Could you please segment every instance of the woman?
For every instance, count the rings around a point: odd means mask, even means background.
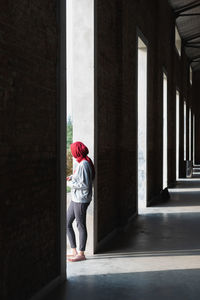
[[[94,166],[91,160],[87,155],[89,152],[87,147],[81,142],[76,142],[70,145],[72,155],[76,160],[78,162],[78,166],[75,171],[73,175],[67,177],[68,184],[71,188],[72,200],[69,206],[67,213],[67,233],[71,248],[72,248],[72,255],[68,255],[68,261],[74,262],[81,261],[86,259],[84,253],[86,245],[87,238],[86,217],[86,212],[92,198],[92,182],[95,176],[95,171]],[[79,252],[77,251],[76,240],[75,234],[73,229],[72,224],[76,218],[79,235]]]

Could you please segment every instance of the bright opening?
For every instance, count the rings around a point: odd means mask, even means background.
[[[79,141],[83,142],[89,150],[88,156],[94,161],[94,0],[66,0],[67,8],[66,14],[67,22],[67,146],[67,175],[71,175],[76,170],[77,164],[76,160],[71,157],[70,145],[72,142]],[[93,253],[93,206],[94,201],[92,200],[87,210],[87,226],[88,236],[86,246],[86,255]],[[72,225],[76,235],[77,250],[80,250],[79,243],[79,236],[75,219]],[[67,191],[67,207],[69,207],[71,196],[70,189],[68,186]],[[74,268],[70,265],[68,272],[68,276],[73,276]],[[71,252],[69,241],[67,238],[67,253]]]
[[[193,165],[195,165],[195,114],[193,114]]]
[[[184,161],[188,160],[187,159],[187,149],[186,151],[187,147],[187,143],[186,145],[187,141],[187,109],[186,100],[184,100]]]
[[[177,27],[175,25],[175,45],[178,52],[179,56],[181,56],[181,38],[178,31]]]
[[[140,37],[138,39],[138,213],[140,213],[142,209],[146,207],[147,187],[147,47]]]
[[[180,179],[179,178],[179,107],[180,97],[178,89],[176,92],[176,180]]]
[[[167,133],[168,135],[167,126],[167,77],[165,73],[163,73],[163,189],[167,187],[168,185],[168,170],[167,166],[168,160],[168,144]]]
[[[190,73],[189,71],[190,75],[190,83],[192,86],[192,79],[193,75],[192,77],[193,74],[191,65],[189,69]]]
[[[192,122],[191,124],[192,120],[192,115],[191,108],[189,108],[189,161],[191,161],[192,157]]]

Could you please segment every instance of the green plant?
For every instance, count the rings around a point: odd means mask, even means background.
[[[71,116],[69,116],[67,120],[67,137],[66,146],[67,150],[70,149],[70,145],[73,141],[73,125]]]
[[[73,170],[73,160],[70,148],[70,145],[73,141],[73,125],[71,116],[69,116],[67,120],[67,132],[66,149],[66,168],[67,172],[66,176],[70,176],[72,174]]]
[[[71,192],[71,189],[68,185],[67,188],[67,193]]]
[[[69,148],[66,152],[66,157],[67,155],[66,160],[66,165],[67,163],[66,167],[67,171],[67,176],[68,176],[72,175],[73,171],[73,160],[72,155],[70,150]]]

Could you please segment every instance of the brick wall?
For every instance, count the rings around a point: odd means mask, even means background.
[[[134,1],[99,1],[97,9],[98,14],[97,25],[98,29],[97,36],[98,45],[97,68],[98,76],[97,80],[98,92],[98,152],[98,203],[99,207],[98,214],[98,238],[100,239],[110,232],[117,226],[123,225],[136,212],[137,200],[137,54],[136,33],[138,27],[148,41],[148,126],[147,156],[148,160],[147,170],[148,174],[148,201],[160,192],[162,185],[163,125],[163,68],[165,69],[168,79],[168,180],[169,184],[175,183],[176,175],[176,86],[180,91],[180,107],[183,108],[183,98],[190,102],[190,88],[188,82],[188,61],[183,50],[182,58],[179,59],[174,43],[174,26],[175,22],[173,13],[168,1],[150,1],[146,0]],[[180,171],[184,174],[183,151],[183,121],[181,117],[180,122],[181,141],[180,154]]]
[[[193,77],[192,92],[192,100],[193,110],[195,114],[195,125],[196,123],[195,132],[195,145],[196,143],[195,152],[195,162],[196,164],[200,164],[200,138],[199,140],[200,132],[200,100],[199,102],[200,96],[200,89],[199,85],[200,79],[200,72],[198,71],[193,73]]]
[[[153,146],[155,142],[155,135],[154,131],[156,126],[154,121],[156,112],[156,105],[155,88],[154,88],[156,76],[156,46],[155,39],[156,25],[155,21],[157,17],[157,12],[156,1],[124,1],[123,12],[123,100],[121,104],[123,113],[124,125],[121,132],[121,147],[123,150],[121,158],[121,165],[123,170],[121,190],[123,191],[121,199],[121,209],[123,213],[123,220],[124,222],[136,212],[137,202],[137,31],[140,30],[148,42],[147,51],[148,58],[147,67],[148,77],[152,80],[148,80],[147,93],[148,97],[147,104],[147,121],[148,135],[147,146],[148,150],[147,157],[147,173],[151,174],[148,179],[147,185],[151,187],[154,179],[155,165],[152,169],[152,165],[148,162],[152,161],[153,153]],[[151,27],[147,25],[151,23]]]
[[[0,161],[1,168],[0,177],[1,186],[0,219],[0,235],[1,239],[0,248],[2,283],[0,299],[14,299],[18,300],[29,299],[35,292],[57,276],[59,272],[59,264],[58,247],[56,236],[58,213],[58,201],[56,193],[56,150],[57,128],[56,109],[57,105],[56,86],[57,41],[56,22],[56,1],[28,1],[21,0],[17,1],[1,1],[0,18],[0,59],[1,63],[0,76]]]
[[[122,58],[121,47],[122,42],[121,35],[121,1],[115,0],[102,0],[97,2],[97,41],[98,45],[97,54],[97,78],[98,132],[98,183],[97,187],[98,191],[98,240],[100,240],[108,233],[115,229],[118,223],[118,215],[119,189],[118,185],[120,172],[119,165],[119,140],[120,112],[121,94],[122,90],[121,85],[121,62]]]
[[[20,0],[13,4],[8,1],[2,1],[0,13],[0,55],[1,59],[0,78],[0,121],[1,131],[0,135],[1,191],[0,213],[1,217],[0,230],[1,284],[1,299],[27,299],[59,274],[59,247],[57,241],[57,229],[59,217],[56,184],[56,162],[57,124],[56,111],[57,107],[56,86],[57,41],[55,1],[46,0],[33,2]],[[162,189],[162,72],[164,66],[168,76],[168,114],[169,118],[168,153],[169,182],[173,183],[175,179],[175,98],[176,86],[179,86],[181,93],[181,102],[185,96],[191,102],[187,76],[187,59],[183,56],[181,63],[174,48],[174,21],[172,12],[167,1],[97,0],[97,119],[97,138],[98,142],[97,157],[98,175],[97,190],[98,242],[117,227],[124,224],[136,212],[137,190],[136,182],[137,148],[137,67],[136,30],[138,26],[148,41],[148,76],[149,80],[148,91],[148,200]]]

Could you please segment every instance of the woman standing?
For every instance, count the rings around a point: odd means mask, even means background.
[[[92,199],[92,182],[95,176],[95,172],[94,165],[90,158],[87,155],[89,152],[87,147],[81,142],[76,142],[70,145],[72,155],[76,160],[78,162],[78,166],[75,171],[73,175],[67,177],[68,184],[71,188],[72,200],[67,211],[67,233],[71,248],[72,248],[72,254],[67,256],[69,261],[73,262],[85,260],[85,255],[84,253],[86,245],[87,237],[86,219],[86,215],[87,209]],[[71,223],[76,219],[78,229],[79,233],[79,251],[77,251],[76,240],[75,234]]]

